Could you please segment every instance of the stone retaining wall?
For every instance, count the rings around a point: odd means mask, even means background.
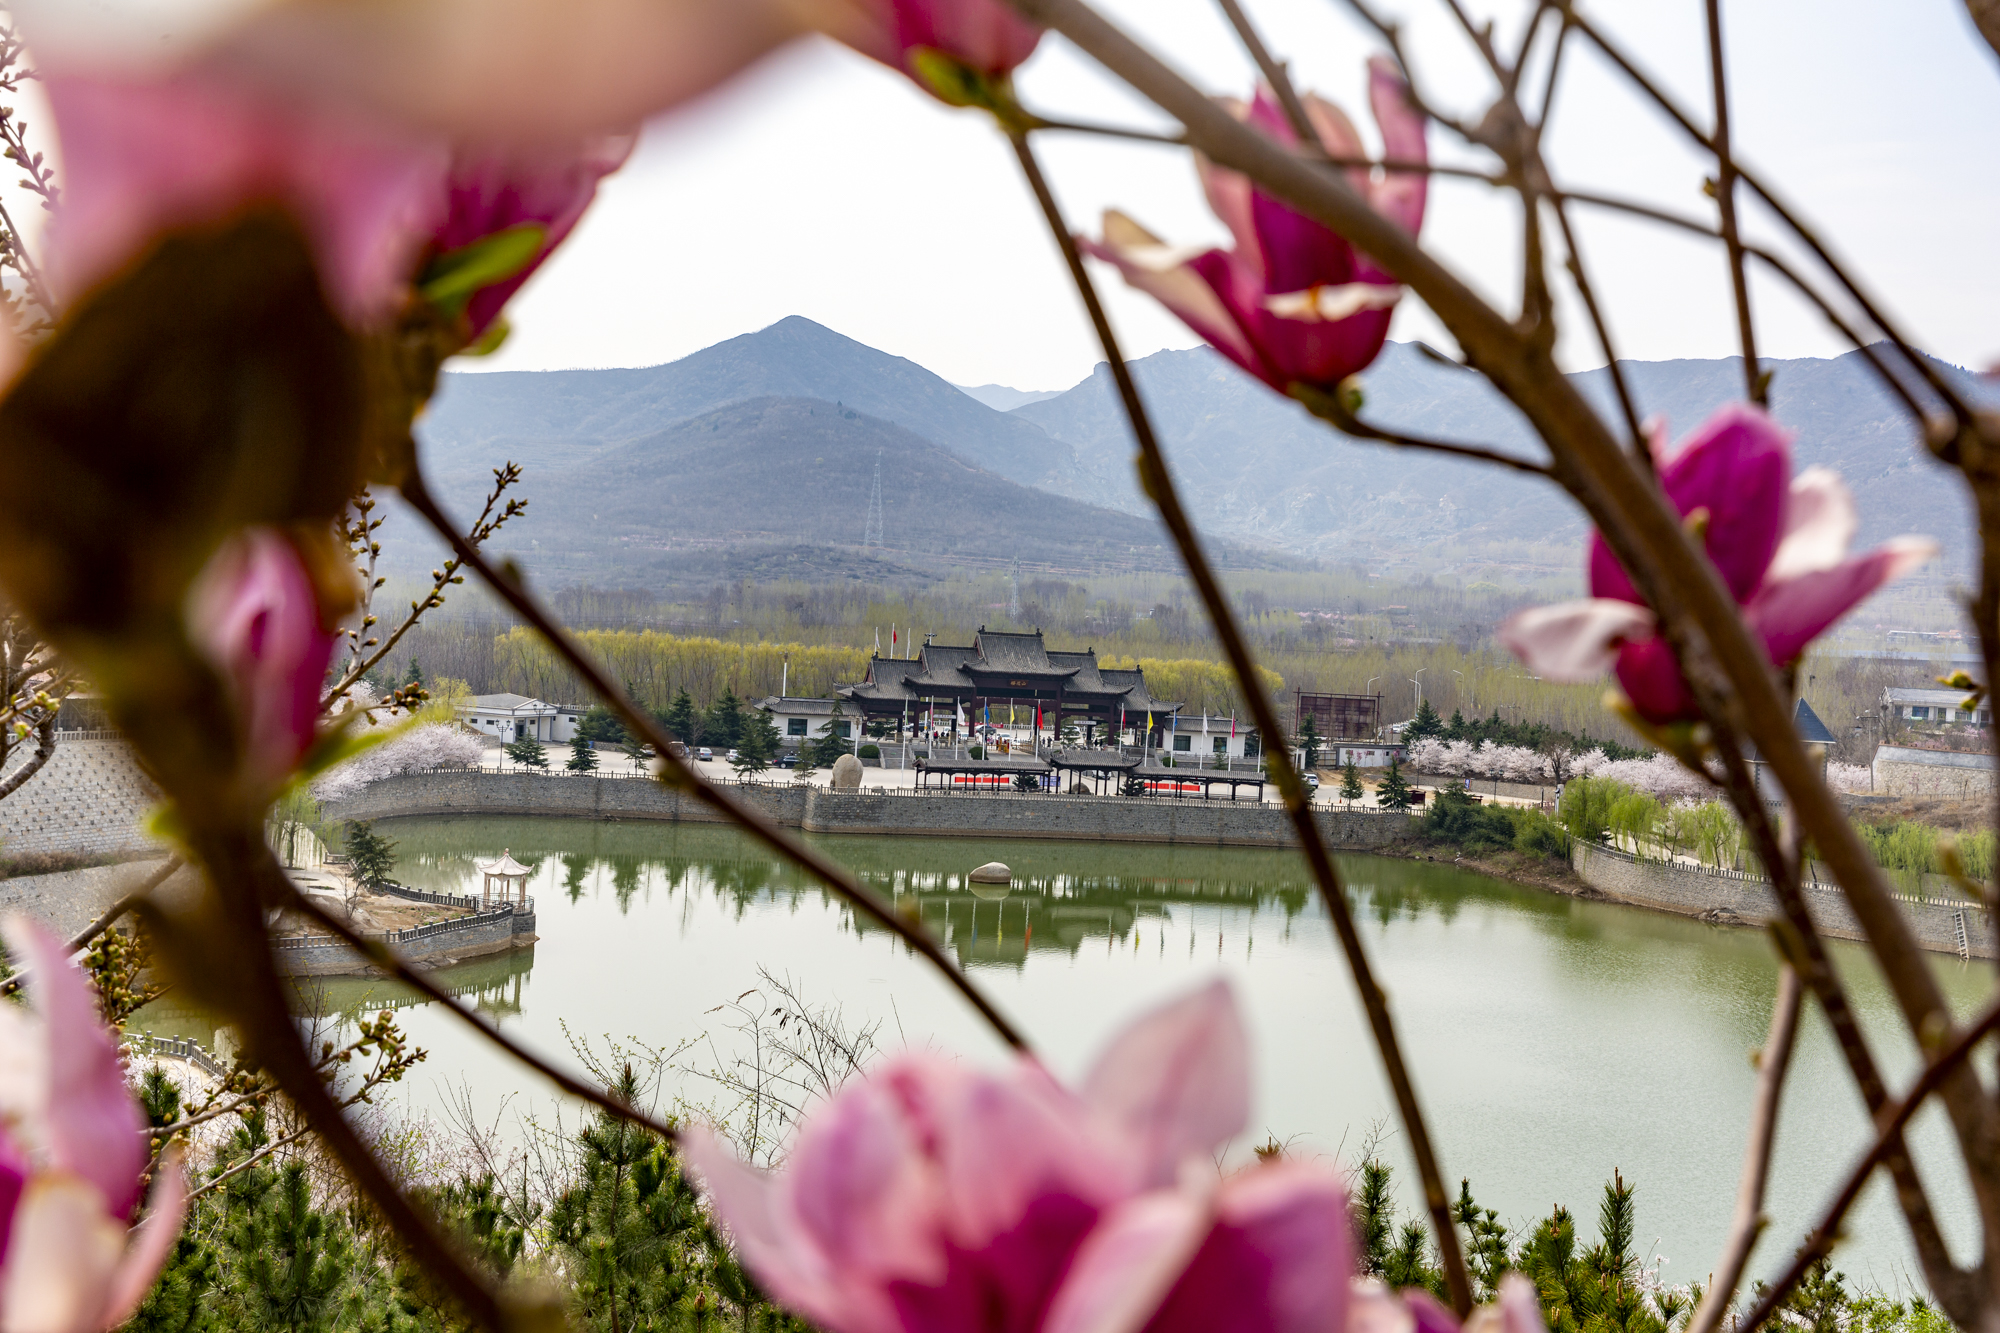
[[[780,825],[817,833],[941,837],[984,837],[1278,848],[1293,845],[1293,830],[1282,808],[1260,803],[1037,794],[916,794],[903,789],[838,792],[819,786],[746,784],[729,790]],[[468,814],[723,823],[723,817],[692,798],[648,780],[456,771],[405,775],[376,782],[354,796],[327,806],[326,815],[337,820]],[[1326,839],[1335,846],[1355,849],[1382,846],[1409,830],[1409,816],[1385,812],[1322,810],[1317,815]]]
[[[35,918],[66,939],[92,923],[106,909],[162,867],[160,858],[51,873],[0,879],[0,913],[19,911]],[[192,873],[185,871],[177,878],[193,885]]]
[[[1572,844],[1572,865],[1585,883],[1611,900],[1727,924],[1760,925],[1783,915],[1766,880],[1732,871],[1717,871],[1681,864],[1639,860],[1628,854],[1578,841]],[[1977,958],[1997,957],[1994,926],[1990,914],[1977,904],[1944,898],[1927,901],[1896,895],[1921,945],[1928,950]],[[1807,906],[1821,935],[1861,941],[1866,938],[1837,885],[1807,884]]]
[[[392,945],[406,960],[436,967],[514,947],[518,943],[532,943],[537,917],[531,910],[490,913],[436,924],[416,932],[399,932]],[[277,950],[280,967],[290,976],[327,976],[363,973],[373,970],[363,958],[344,944],[327,944]]]
[[[59,733],[57,747],[46,765],[5,801],[0,801],[0,846],[6,853],[55,852],[110,854],[150,852],[160,847],[140,829],[141,820],[160,799],[159,791],[139,769],[125,741],[112,739],[72,740]],[[25,763],[34,750],[31,743],[18,746],[9,757],[8,773]]]

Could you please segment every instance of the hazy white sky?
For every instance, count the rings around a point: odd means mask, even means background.
[[[484,369],[654,365],[798,313],[962,383],[1057,389],[1080,380],[1101,357],[1005,144],[981,114],[942,108],[893,73],[823,41],[783,52],[717,96],[655,122],[575,237],[514,304],[515,337]],[[1924,345],[1959,364],[2000,360],[2000,65],[1953,0],[1736,0],[1726,6],[1739,149],[1814,219]],[[1587,216],[1582,245],[1611,309],[1620,356],[1647,359],[1728,355],[1736,350],[1726,279],[1718,254],[1655,227]],[[1700,161],[1579,41],[1566,64],[1550,151],[1565,182],[1708,216]],[[1093,227],[1102,208],[1119,206],[1174,242],[1222,240],[1181,150],[1048,134],[1038,141],[1072,224]],[[1346,104],[1367,133],[1362,63],[1377,47],[1336,0],[1252,0],[1252,13],[1300,81]],[[1101,0],[1102,5],[1200,84],[1218,93],[1246,91],[1252,75],[1211,0]],[[1424,237],[1511,309],[1517,227],[1505,200],[1481,184],[1437,183]],[[1601,0],[1590,9],[1706,120],[1706,52],[1699,0]],[[1060,37],[1050,37],[1018,78],[1026,103],[1045,114],[1166,125]],[[1435,101],[1475,114],[1490,96],[1482,69],[1434,0],[1375,0],[1405,18],[1420,81]],[[1786,290],[1761,280],[1754,291],[1767,356],[1823,355],[1839,349],[1830,329]],[[1178,322],[1099,271],[1129,355],[1195,342]],[[1393,337],[1445,340],[1414,297],[1400,308]],[[1577,368],[1602,362],[1571,306],[1563,354]],[[1475,164],[1481,159],[1434,129],[1434,154]],[[1507,26],[1527,5],[1474,5]],[[1780,234],[1753,214],[1754,233]]]

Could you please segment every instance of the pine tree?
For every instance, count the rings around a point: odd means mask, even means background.
[[[1467,724],[1461,710],[1455,708],[1450,720],[1444,731],[1445,737],[1455,740],[1466,738]]]
[[[686,688],[680,688],[669,706],[658,715],[658,720],[671,737],[685,745],[690,745],[695,742],[698,725],[698,717],[692,700]]]
[[[1338,794],[1350,805],[1356,800],[1362,799],[1365,794],[1365,789],[1354,762],[1351,756],[1342,771],[1342,779]]]
[[[1313,714],[1307,713],[1300,724],[1298,740],[1303,756],[1303,767],[1309,770],[1317,768],[1323,741],[1317,730],[1316,720]]]
[[[1378,803],[1385,809],[1400,811],[1407,810],[1414,803],[1411,785],[1401,776],[1399,759],[1392,757],[1388,772],[1377,788]]]
[[[579,730],[573,737],[571,743],[571,752],[565,766],[568,771],[581,773],[595,771],[599,765],[599,760],[596,752],[591,746],[583,731]]]
[[[521,765],[542,768],[546,768],[548,764],[546,749],[538,740],[531,736],[523,736],[503,747],[503,752],[508,758]]]
[[[1405,740],[1411,742],[1439,735],[1444,729],[1442,721],[1427,699],[1420,703],[1412,721],[1405,730],[1404,735]]]
[[[402,686],[423,686],[426,682],[417,659],[412,657],[401,680]]]
[[[697,1193],[682,1175],[673,1148],[623,1120],[601,1113],[578,1135],[580,1178],[554,1200],[546,1219],[546,1233],[574,1279],[573,1307],[582,1328],[616,1330],[680,1326],[673,1316],[690,1291],[697,1251],[707,1239]],[[609,1090],[620,1101],[636,1102],[641,1088],[629,1065]]]
[[[737,749],[737,757],[731,764],[740,779],[756,775],[768,769],[775,760],[779,746],[779,736],[770,713],[753,707],[745,716]]]
[[[578,723],[578,734],[590,741],[617,744],[627,739],[627,730],[621,719],[603,704],[596,704],[584,712]]]
[[[711,745],[732,748],[740,748],[744,718],[743,704],[732,690],[725,690],[724,694],[712,704],[702,720],[701,731],[703,740]]]
[[[389,882],[395,863],[395,842],[373,833],[371,821],[355,821],[347,826],[345,841],[349,863],[358,881],[371,889]]]

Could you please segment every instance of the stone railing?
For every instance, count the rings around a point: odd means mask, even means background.
[[[141,1056],[163,1056],[182,1060],[192,1064],[218,1080],[226,1079],[230,1072],[230,1067],[190,1038],[168,1038],[142,1034],[127,1033],[125,1037],[125,1045]]]

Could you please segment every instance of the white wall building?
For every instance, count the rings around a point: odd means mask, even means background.
[[[1884,690],[1882,702],[1885,712],[1902,719],[1935,724],[1951,723],[1987,726],[1992,723],[1992,706],[1990,700],[1982,699],[1976,708],[1969,710],[1961,707],[1968,695],[1967,690],[1891,687]]]
[[[1328,742],[1321,751],[1321,766],[1329,768],[1344,768],[1350,761],[1358,768],[1387,768],[1392,759],[1400,761],[1405,757],[1406,748],[1403,744],[1383,741]]]
[[[530,738],[546,743],[567,743],[575,734],[585,709],[576,705],[557,705],[512,693],[471,696],[457,706],[456,713],[458,720],[482,735],[504,743]]]
[[[753,706],[771,715],[783,748],[795,749],[803,744],[820,739],[830,730],[843,739],[852,740],[861,719],[858,711],[844,711],[839,717],[833,713],[839,702],[832,699],[771,696],[760,701]]]
[[[1194,756],[1206,760],[1219,756],[1234,760],[1255,759],[1261,755],[1261,743],[1254,728],[1240,722],[1233,727],[1230,717],[1204,717],[1200,715],[1176,715],[1165,722],[1169,729],[1161,748],[1169,754]]]

